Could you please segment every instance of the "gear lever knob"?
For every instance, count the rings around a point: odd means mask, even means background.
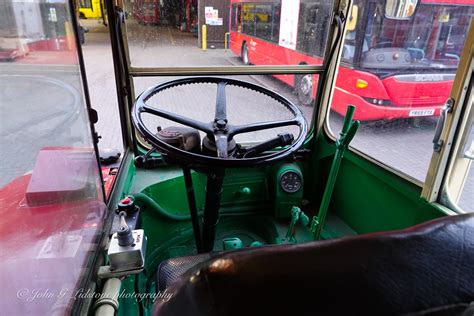
[[[120,219],[120,227],[118,232],[117,233],[118,242],[119,246],[126,247],[133,245],[134,241],[133,235],[125,220],[125,217],[127,213],[123,211],[119,213]]]

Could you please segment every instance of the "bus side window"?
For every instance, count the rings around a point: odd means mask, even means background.
[[[279,42],[280,22],[280,20],[281,4],[275,4],[274,6],[273,4],[272,19],[272,26],[271,41],[277,43]]]
[[[330,14],[328,7],[323,5],[301,5],[300,12],[300,20],[298,33],[297,46],[298,50],[312,55],[322,57],[324,53],[325,40],[327,35],[329,24]]]
[[[253,4],[244,4],[242,10],[243,15],[242,32],[249,35],[255,35],[255,5]]]
[[[238,16],[237,14],[239,13],[237,5],[234,4],[232,7],[231,20],[231,30],[233,31],[237,31],[238,20],[239,20]]]
[[[272,6],[269,4],[256,5],[255,19],[256,21],[256,36],[263,39],[267,40],[271,40],[272,32]]]
[[[242,18],[241,16],[242,12],[242,8],[240,4],[237,7],[237,15],[236,17],[238,25],[240,25],[242,22]]]
[[[92,10],[92,5],[91,0],[81,0],[80,3],[80,7],[83,8],[91,8]]]

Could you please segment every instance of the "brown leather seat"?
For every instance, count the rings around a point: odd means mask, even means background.
[[[271,246],[224,253],[196,265],[167,288],[167,293],[174,293],[169,302],[157,299],[154,306],[154,315],[166,316],[171,315],[400,315],[425,311],[423,315],[460,315],[474,299],[474,213],[441,218],[403,230],[370,234],[296,245]]]

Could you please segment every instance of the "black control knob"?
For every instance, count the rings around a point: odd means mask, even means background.
[[[136,211],[137,211],[137,207],[135,205],[134,200],[133,198],[129,196],[130,197],[126,197],[119,202],[117,206],[117,212],[119,213],[123,211],[124,212],[128,215]]]

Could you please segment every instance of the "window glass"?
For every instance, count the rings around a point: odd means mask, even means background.
[[[257,4],[255,10],[256,37],[266,40],[271,40],[272,32],[272,4],[267,4],[261,5]]]
[[[277,43],[279,42],[280,22],[281,9],[281,5],[279,4],[274,4],[273,6],[272,25],[272,30],[271,41]]]
[[[242,7],[242,25],[243,25],[242,29],[242,33],[250,35],[255,35],[255,5],[253,4],[243,4]]]
[[[399,20],[384,17],[384,1],[366,3],[362,1],[355,1],[358,8],[358,16],[354,29],[347,32],[342,55],[343,60],[351,63],[342,63],[339,69],[331,109],[329,125],[336,136],[342,127],[342,118],[349,104],[357,106],[355,117],[363,122],[351,146],[420,181],[424,181],[432,154],[432,141],[440,110],[449,96],[469,25],[469,20],[474,14],[474,5],[442,4],[427,2],[419,2],[415,12],[409,19]]]
[[[237,4],[235,4],[232,6],[231,23],[231,30],[233,31],[237,31],[237,26],[239,23],[240,15],[240,11],[238,11],[238,7]]]
[[[468,170],[466,177],[466,181],[460,196],[458,204],[461,209],[465,211],[472,212],[474,212],[474,206],[473,208],[474,202],[474,164],[471,164],[470,168]]]
[[[348,31],[346,34],[345,43],[344,41],[342,56],[342,62],[344,62],[353,63],[354,59],[355,52],[356,46],[356,38],[357,32],[358,31],[354,30],[352,31]]]
[[[80,0],[80,7],[83,8],[92,8],[92,0]]]
[[[225,1],[217,0],[208,0],[204,1],[190,0],[188,5],[184,5],[182,1],[166,0],[124,0],[125,21],[129,55],[132,66],[138,67],[183,66],[221,66],[240,65],[234,57],[241,57],[246,44],[249,59],[247,65],[280,65],[321,64],[321,58],[325,50],[325,43],[330,25],[330,16],[333,4],[331,0],[268,0],[264,1],[236,0]],[[229,50],[224,50],[225,38],[229,38]],[[207,50],[202,50],[204,42]],[[267,56],[270,58],[259,58],[259,56]],[[272,42],[277,46],[268,46]],[[214,58],[207,58],[210,54]]]
[[[404,68],[443,69],[449,68],[456,69],[471,17],[474,13],[474,6],[435,5],[421,3],[415,15],[410,20],[400,20],[383,18],[383,8],[381,4],[375,5],[374,10],[369,13],[369,21],[365,37],[366,47],[362,50],[361,61],[361,67],[383,70]]]
[[[159,5],[160,14],[152,18],[145,18],[140,10],[145,5],[140,1],[125,1],[124,10],[126,14],[125,27],[131,65],[137,67],[203,66],[246,66],[250,67],[264,65],[271,66],[280,65],[322,64],[329,25],[329,19],[333,4],[331,0],[318,1],[314,0],[297,1],[291,0],[245,1],[231,0],[229,5],[220,0],[198,1],[191,1],[191,12],[198,12],[195,28],[188,29],[187,7],[172,6],[173,1],[165,1]],[[315,97],[317,75],[287,75],[243,76],[243,79],[261,84],[285,95],[302,109],[310,124],[314,109],[311,105]],[[241,107],[242,113],[252,113],[253,118],[263,120],[268,116],[267,111],[271,106],[264,106],[265,102],[243,102],[236,100],[236,108]],[[148,87],[141,82],[158,83],[164,78],[134,78],[135,97]],[[182,107],[190,113],[182,113],[191,116],[205,113],[198,108]],[[263,140],[267,135],[249,136],[243,140],[252,141],[256,139]],[[205,42],[208,49],[203,49],[203,29],[206,30]],[[224,41],[226,37],[230,39],[228,49],[224,49]],[[213,106],[214,101],[211,96],[207,102]],[[176,104],[183,104],[183,100],[177,100]]]
[[[306,3],[301,5],[299,13],[301,23],[298,26],[298,37],[297,48],[302,52],[318,56],[323,56],[324,52],[325,43],[327,35],[325,28],[332,23],[330,23],[330,19],[331,15],[330,6],[323,3]]]
[[[471,125],[468,134],[467,140],[465,144],[462,149],[462,159],[471,166],[464,169],[467,170],[465,176],[464,184],[460,193],[459,197],[458,204],[461,209],[465,211],[474,212],[474,165],[472,162],[474,155],[474,122],[471,122]],[[459,177],[462,175],[456,175]],[[471,161],[468,162],[469,158]]]
[[[362,15],[363,14],[359,14],[359,10],[363,10],[365,8],[360,8],[355,3],[352,8],[352,11],[348,19],[346,31],[345,41],[343,45],[342,58],[342,63],[352,63],[354,60],[354,55],[356,54],[357,40],[358,31],[357,23]],[[359,49],[367,51],[367,45],[361,44]]]
[[[79,288],[83,288],[86,276],[83,272],[91,269],[92,259],[102,230],[106,207],[103,201],[98,165],[95,156],[82,83],[76,44],[68,1],[56,1],[2,0],[0,5],[0,218],[1,239],[0,282],[2,288],[0,302],[2,313],[10,315],[59,315],[70,314],[73,305],[82,299],[73,295]]]

